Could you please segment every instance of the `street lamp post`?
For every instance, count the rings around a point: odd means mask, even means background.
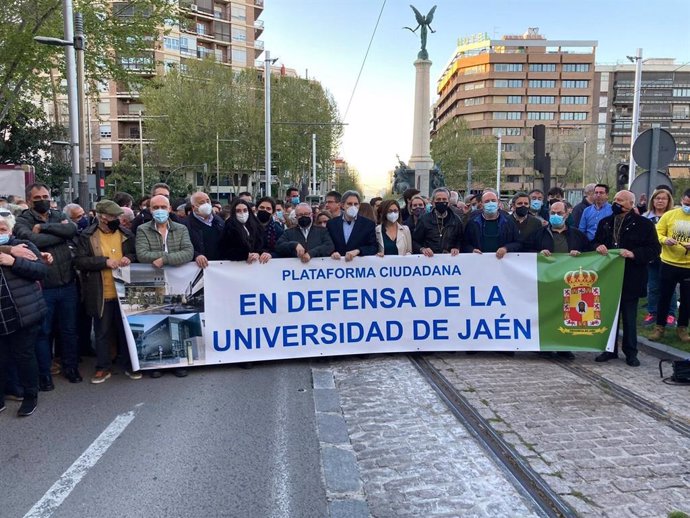
[[[312,132],[312,174],[313,184],[312,195],[315,196],[317,195],[317,190],[316,186],[317,182],[316,173],[316,134]]]
[[[143,199],[144,193],[145,188],[144,183],[144,162],[143,139],[143,123],[142,125],[143,117],[143,112],[139,110],[138,126],[139,124],[139,135],[140,157],[140,171],[141,191],[141,195]]]
[[[502,143],[502,133],[503,132],[499,131],[497,137],[497,157],[496,188],[497,196],[500,200],[500,192],[501,170],[501,165]]]
[[[68,89],[68,103],[70,138],[71,145],[73,149],[71,160],[72,166],[72,198],[75,198],[75,191],[80,178],[80,166],[79,117],[77,83],[75,52],[73,9],[72,0],[63,0],[64,39],[37,36],[33,37],[36,42],[43,44],[61,46],[65,47],[66,71],[66,77]]]
[[[265,101],[265,174],[267,190],[267,195],[271,196],[271,185],[272,181],[271,174],[271,92],[270,88],[271,80],[271,66],[278,58],[271,59],[269,50],[265,50],[264,71]]]
[[[638,134],[640,104],[642,61],[642,49],[638,48],[635,57],[627,56],[629,60],[635,63],[635,74],[634,87],[633,108],[631,134],[629,164],[629,184],[631,185],[635,177],[636,164],[633,155],[633,147]]]

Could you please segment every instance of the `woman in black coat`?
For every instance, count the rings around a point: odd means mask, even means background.
[[[225,224],[219,248],[222,259],[227,259],[233,261],[246,261],[251,264],[256,261],[263,263],[270,261],[271,255],[265,247],[264,238],[264,230],[255,216],[249,203],[242,199],[238,198],[231,204],[230,215]]]
[[[19,375],[19,381],[23,388],[23,400],[18,412],[19,417],[31,415],[36,408],[38,391],[38,368],[35,353],[35,342],[45,314],[46,308],[39,282],[46,276],[47,266],[43,263],[39,250],[30,242],[17,240],[12,237],[13,221],[8,218],[0,217],[0,389],[5,386],[8,363],[11,354]],[[12,247],[24,244],[35,256],[33,260],[23,257],[15,257],[8,247]],[[4,393],[0,391],[0,412],[5,411]]]

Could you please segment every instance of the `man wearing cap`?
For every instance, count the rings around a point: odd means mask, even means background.
[[[134,236],[130,231],[121,227],[119,217],[125,211],[111,200],[103,200],[96,204],[96,220],[79,235],[77,242],[75,265],[81,274],[83,295],[87,313],[94,318],[95,330],[95,341],[97,361],[95,374],[91,378],[91,383],[100,384],[110,378],[112,364],[110,350],[110,345],[114,340],[117,344],[117,360],[131,379],[141,379],[141,373],[131,371],[125,335],[112,270],[126,266],[136,260]]]

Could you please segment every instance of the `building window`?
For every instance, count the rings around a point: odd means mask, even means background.
[[[242,65],[246,64],[247,56],[246,50],[244,49],[237,49],[233,48],[232,51],[232,63],[234,64],[238,64]]]
[[[475,98],[469,98],[464,100],[464,105],[467,106],[472,106],[477,105],[484,104],[484,97],[477,97]]]
[[[673,97],[690,97],[690,88],[674,88],[673,91]]]
[[[493,86],[497,88],[521,88],[523,85],[523,81],[518,79],[512,80],[501,79],[497,79],[493,81]]]
[[[206,35],[207,33],[206,25],[202,23],[197,23],[196,26],[196,32],[200,35]]]
[[[531,88],[555,88],[556,82],[555,80],[529,80],[528,85]]]
[[[554,113],[552,112],[528,112],[527,115],[527,119],[530,120],[553,120],[554,118]]]
[[[231,32],[232,36],[232,40],[235,41],[245,42],[247,38],[247,36],[246,29],[244,28],[233,26]]]
[[[492,134],[497,137],[500,133],[503,136],[521,136],[522,132],[522,128],[492,128]]]
[[[494,71],[499,72],[519,72],[523,71],[523,64],[509,63],[498,63],[494,65]]]
[[[100,137],[103,138],[107,139],[111,138],[112,135],[111,126],[110,124],[103,124],[99,126],[100,128]]]
[[[99,102],[98,111],[99,115],[110,115],[110,102],[106,101],[104,102]]]
[[[463,75],[472,75],[486,72],[486,65],[475,65],[477,66],[468,67],[461,69],[460,69],[459,73]]]
[[[589,72],[590,65],[588,64],[564,64],[563,67],[563,72]]]
[[[521,112],[493,112],[493,120],[521,120]]]
[[[531,63],[533,64],[529,64],[529,71],[532,72],[555,72],[556,70],[556,65],[554,64],[545,64]]]
[[[563,88],[572,89],[585,89],[589,87],[589,80],[565,80],[561,82]]]
[[[519,175],[507,175],[506,178],[507,182],[510,183],[520,183],[521,179],[521,176]]]
[[[223,41],[230,42],[230,25],[226,23],[218,22],[214,22],[214,28],[215,38]]]
[[[555,96],[528,96],[528,104],[555,104]]]
[[[520,167],[520,159],[505,159],[504,162],[504,167],[509,168],[513,168]]]
[[[507,96],[506,102],[508,103],[506,104],[521,104],[522,102],[522,96]]]
[[[165,60],[164,58],[164,73],[168,73],[176,68],[179,63],[175,60],[166,58]]]
[[[519,148],[517,143],[502,143],[502,148],[504,152],[514,152],[519,151]]]
[[[467,90],[472,90],[485,88],[485,82],[483,81],[479,81],[477,82],[469,83],[465,84],[464,89]]]
[[[112,161],[113,157],[112,150],[112,146],[100,146],[99,156],[101,161]]]
[[[180,47],[180,45],[179,38],[168,37],[166,36],[163,40],[164,48],[168,50],[170,50],[179,51]]]
[[[235,20],[246,21],[246,6],[242,5],[235,5],[233,2],[231,9],[231,18]]]
[[[561,104],[571,104],[584,105],[588,104],[588,96],[562,96],[561,99]]]
[[[560,115],[560,119],[563,120],[586,120],[587,118],[587,113],[585,112],[562,112]]]

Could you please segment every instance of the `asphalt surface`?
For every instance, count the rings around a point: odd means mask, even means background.
[[[166,517],[224,516],[231,517],[321,517],[327,514],[315,421],[310,367],[307,362],[262,363],[249,370],[226,366],[191,369],[188,378],[176,378],[169,372],[159,379],[128,380],[122,373],[97,386],[87,383],[93,369],[83,366],[84,382],[75,386],[56,376],[56,391],[39,394],[39,407],[33,416],[21,419],[15,417],[19,403],[7,401],[7,410],[0,415],[0,517],[24,517],[55,484],[50,505],[35,516],[76,517],[86,516],[113,517],[133,516]],[[94,458],[92,444],[105,431],[124,418],[132,419],[92,467],[78,469],[80,480],[69,470],[78,458]],[[74,487],[65,498],[65,487]]]

